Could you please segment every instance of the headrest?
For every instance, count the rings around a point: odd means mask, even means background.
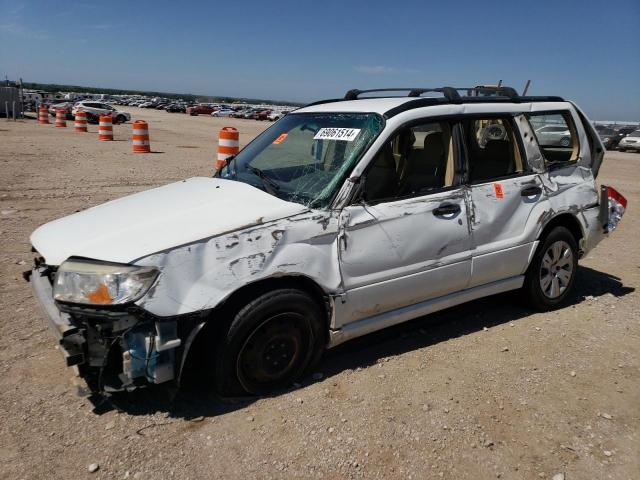
[[[445,151],[442,132],[434,132],[427,134],[424,140],[424,152],[427,157],[439,158],[444,156]]]
[[[407,129],[400,133],[398,141],[399,151],[401,154],[405,154],[409,148],[413,147],[415,140],[415,135],[411,129]]]
[[[377,155],[374,164],[379,167],[389,168],[393,168],[395,170],[396,166],[391,142],[386,142]]]

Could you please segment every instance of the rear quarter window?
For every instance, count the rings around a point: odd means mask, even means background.
[[[545,158],[547,164],[574,162],[578,159],[580,147],[577,131],[571,115],[568,111],[564,112],[543,112],[529,113],[527,116],[535,135],[541,151]]]

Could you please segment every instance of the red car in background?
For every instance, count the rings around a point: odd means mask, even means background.
[[[272,110],[267,109],[265,110],[257,111],[253,116],[252,118],[256,120],[267,120],[271,111]]]
[[[217,109],[211,105],[201,104],[198,105],[190,106],[186,108],[186,113],[193,116],[203,114],[209,115]]]

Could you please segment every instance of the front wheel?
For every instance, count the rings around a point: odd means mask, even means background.
[[[566,299],[569,294],[574,282],[578,264],[578,252],[576,240],[571,232],[566,227],[558,226],[553,229],[540,244],[527,271],[523,288],[523,292],[528,302],[535,308],[542,311],[551,310],[560,306]]]
[[[127,118],[125,116],[121,115],[119,115],[116,120],[118,124],[122,124],[126,122],[127,120]]]
[[[296,381],[319,359],[324,347],[325,333],[323,329],[322,312],[317,302],[304,292],[294,289],[280,289],[263,294],[249,303],[237,312],[227,332],[220,340],[215,361],[215,381],[218,392],[225,397],[246,393],[257,395],[269,393],[288,386]]]

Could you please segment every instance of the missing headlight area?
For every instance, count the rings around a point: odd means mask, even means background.
[[[131,390],[144,385],[164,383],[176,379],[175,364],[175,349],[182,344],[177,335],[176,321],[162,321],[144,320],[126,312],[104,311],[91,311],[87,309],[63,306],[62,310],[68,313],[72,328],[68,329],[60,340],[68,364],[77,366],[81,375],[94,392],[110,392]]]

